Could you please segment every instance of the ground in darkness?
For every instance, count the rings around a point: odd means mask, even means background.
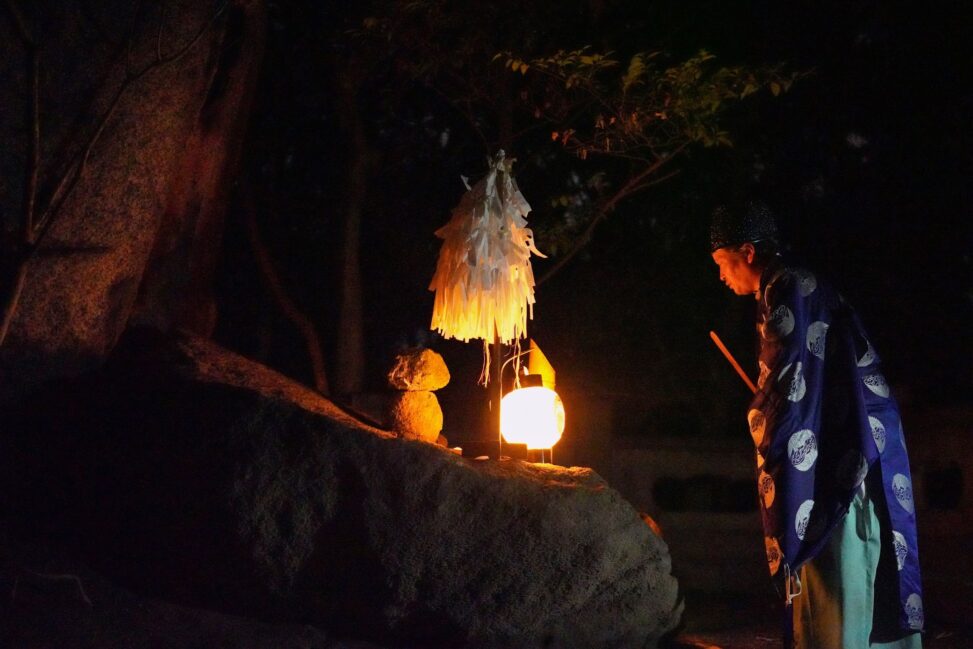
[[[689,591],[686,595],[686,611],[683,618],[683,628],[666,649],[776,649],[781,648],[780,615],[780,604],[765,598],[736,593],[728,594],[715,594]],[[928,629],[923,641],[923,649],[973,649],[973,627],[962,628],[953,624],[944,624],[932,619],[927,622]]]

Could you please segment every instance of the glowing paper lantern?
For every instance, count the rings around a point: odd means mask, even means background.
[[[561,399],[554,390],[540,386],[533,386],[513,390],[504,396],[500,405],[500,425],[502,437],[509,443],[526,444],[528,449],[550,449],[560,440],[565,424],[565,412]]]

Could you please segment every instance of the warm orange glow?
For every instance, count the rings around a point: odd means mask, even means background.
[[[565,424],[565,412],[560,397],[552,390],[538,385],[515,390],[502,397],[500,408],[500,426],[503,437],[508,443],[525,443],[529,449],[550,449],[560,440]]]
[[[528,366],[528,374],[539,374],[542,378],[542,385],[554,391],[556,378],[555,370],[534,340],[530,339],[529,343]]]

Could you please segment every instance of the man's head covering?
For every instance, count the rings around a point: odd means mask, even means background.
[[[732,209],[725,206],[719,206],[713,212],[710,229],[711,252],[724,247],[738,245],[748,242],[754,242],[766,240],[778,241],[778,230],[772,213],[766,204],[760,201],[749,201],[742,208]]]

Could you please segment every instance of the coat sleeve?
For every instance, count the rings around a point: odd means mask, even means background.
[[[821,414],[824,346],[824,336],[827,330],[826,311],[819,302],[820,292],[813,290],[813,276],[797,270],[786,270],[766,287],[761,303],[759,322],[761,376],[747,416],[757,449],[758,483],[765,534],[772,574],[777,571],[771,550],[779,547],[780,560],[794,569],[826,531],[827,521],[818,522],[817,516],[813,516]]]
[[[803,430],[815,430],[818,422],[820,401],[820,382],[823,373],[818,371],[817,354],[823,359],[823,347],[827,324],[814,319],[813,297],[804,294],[801,274],[787,270],[766,288],[761,305],[761,313],[758,325],[760,341],[758,390],[753,399],[748,417],[753,434],[755,420],[764,427],[763,435],[753,435],[758,451],[763,455],[786,452],[791,437]],[[799,438],[795,438],[791,451],[801,452]]]

